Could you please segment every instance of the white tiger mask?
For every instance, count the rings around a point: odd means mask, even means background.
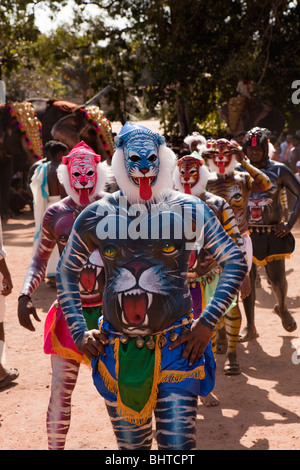
[[[163,194],[172,189],[172,177],[175,166],[176,157],[173,151],[167,147],[163,137],[142,126],[137,125],[127,122],[122,129],[119,135],[115,138],[115,142],[117,149],[114,154],[112,160],[112,167],[113,173],[119,187],[130,203],[134,203],[157,202]]]

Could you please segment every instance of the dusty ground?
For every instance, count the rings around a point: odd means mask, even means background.
[[[209,409],[198,403],[198,449],[217,450],[298,450],[300,446],[300,351],[300,291],[299,287],[300,269],[300,224],[293,230],[297,241],[295,254],[286,263],[289,286],[288,305],[299,325],[299,329],[291,334],[284,331],[279,318],[272,313],[274,300],[261,268],[262,288],[258,289],[256,317],[260,337],[248,343],[239,344],[238,354],[242,370],[242,375],[229,377],[223,375],[224,356],[218,356],[216,384],[214,392],[220,401],[220,406]],[[5,246],[8,253],[7,261],[12,275],[14,286],[13,292],[7,299],[7,312],[5,325],[7,348],[7,365],[18,368],[21,374],[14,385],[0,392],[0,450],[40,450],[47,449],[45,422],[51,377],[50,360],[43,352],[43,326],[47,311],[55,296],[55,290],[42,283],[34,294],[34,302],[42,321],[36,325],[36,332],[32,333],[19,326],[17,316],[17,299],[31,255],[34,226],[32,214],[27,211],[17,219],[12,219],[3,225]],[[90,371],[83,365],[73,397],[72,410],[72,421],[66,445],[66,450],[117,450],[116,443],[103,401],[93,386]],[[299,361],[295,347],[298,341]]]

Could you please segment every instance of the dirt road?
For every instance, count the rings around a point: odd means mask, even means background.
[[[198,438],[198,449],[215,450],[245,450],[249,449],[262,450],[300,450],[300,357],[300,223],[293,231],[296,239],[296,250],[286,264],[289,287],[288,305],[299,325],[298,330],[290,334],[284,330],[278,317],[271,312],[275,302],[265,278],[264,270],[260,269],[262,288],[258,289],[256,315],[259,338],[248,343],[239,344],[238,355],[242,370],[241,375],[231,377],[223,375],[224,356],[218,355],[216,384],[214,392],[221,404],[213,408],[207,408],[199,402],[197,420]],[[43,353],[43,326],[48,308],[55,297],[55,290],[42,282],[33,297],[41,322],[36,324],[36,331],[32,333],[20,327],[17,317],[17,298],[22,286],[26,270],[31,258],[34,227],[32,213],[26,212],[17,219],[12,219],[3,225],[5,247],[8,253],[7,262],[12,275],[14,286],[13,292],[7,299],[7,311],[5,323],[7,365],[18,368],[21,374],[14,385],[0,392],[0,450],[47,450],[46,428],[45,424],[51,378],[50,358]],[[93,387],[90,371],[86,366],[82,366],[72,402],[72,420],[66,446],[66,450],[117,450],[116,442],[103,400]],[[294,346],[298,345],[299,356]],[[154,440],[153,449],[157,446]]]

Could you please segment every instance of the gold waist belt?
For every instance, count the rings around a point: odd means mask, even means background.
[[[249,226],[249,232],[252,233],[266,233],[270,234],[274,226],[275,225],[253,225]]]
[[[101,323],[99,326],[100,331],[104,334],[110,334],[114,335],[109,338],[109,344],[114,345],[116,337],[120,336],[120,343],[127,344],[131,338],[136,338],[136,347],[141,348],[146,344],[147,349],[154,349],[155,345],[154,336],[158,336],[158,344],[160,348],[164,347],[167,341],[165,334],[170,331],[169,338],[172,343],[178,338],[179,334],[174,331],[179,327],[182,329],[181,334],[187,331],[187,325],[191,325],[193,319],[192,314],[188,317],[183,318],[181,322],[176,324],[176,323],[165,329],[161,331],[149,334],[144,336],[140,335],[132,335],[107,329],[105,331],[101,329]]]

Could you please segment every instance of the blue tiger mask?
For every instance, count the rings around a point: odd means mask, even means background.
[[[119,156],[118,149],[122,150],[122,154],[123,166],[130,183],[138,190],[139,198],[144,201],[150,200],[153,196],[153,189],[157,182],[159,174],[161,171],[161,155],[160,148],[165,142],[164,138],[145,127],[137,125],[127,122],[117,137],[115,137],[115,142],[117,150],[113,158],[113,170],[120,188],[122,189],[126,186],[125,192],[126,194],[132,190],[128,186],[124,180],[124,175],[121,174],[121,164],[120,160],[114,165]],[[164,151],[169,149],[164,145]],[[168,154],[168,159],[170,162],[170,155]],[[174,159],[172,155],[172,163]]]

